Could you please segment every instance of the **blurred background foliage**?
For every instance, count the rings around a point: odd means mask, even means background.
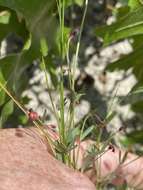
[[[115,61],[108,63],[104,71],[101,76],[103,83],[105,82],[104,78],[106,78],[106,71],[124,70],[126,73],[130,68],[137,81],[127,96],[119,96],[118,98],[122,105],[130,104],[135,115],[132,121],[125,121],[122,123],[128,126],[128,122],[132,122],[133,127],[127,132],[126,137],[121,141],[124,145],[129,146],[133,144],[142,144],[143,140],[142,118],[143,106],[143,69],[142,65],[143,57],[143,0],[89,0],[88,10],[87,12],[85,24],[82,36],[79,59],[79,66],[80,74],[76,80],[76,90],[79,92],[84,92],[84,96],[81,98],[89,102],[90,106],[90,112],[96,109],[96,111],[104,122],[108,113],[107,107],[108,99],[95,88],[93,77],[85,72],[85,68],[90,60],[94,55],[100,56],[100,51],[104,48],[125,40],[126,38],[132,47],[132,52],[126,55],[122,55]],[[54,88],[56,88],[57,82],[57,76],[55,71],[60,65],[62,61],[60,55],[61,47],[59,46],[61,38],[56,1],[54,0],[44,0],[40,1],[36,0],[26,1],[4,0],[0,0],[0,40],[1,44],[0,57],[0,81],[2,81],[19,101],[24,105],[29,101],[28,97],[23,97],[22,94],[26,89],[30,87],[29,81],[33,76],[36,69],[40,67],[41,51],[44,55],[48,72],[49,74]],[[5,94],[1,89],[0,94],[0,110],[1,114],[0,119],[0,127],[15,127],[20,124],[27,125],[27,120],[9,98]],[[64,41],[66,45],[70,32],[78,28],[81,22],[83,11],[84,0],[66,0]],[[86,53],[86,49],[91,46],[94,47],[94,51],[87,56]],[[75,43],[76,39],[74,39],[72,45],[70,54],[71,58],[75,49]],[[113,15],[114,20],[110,25],[107,23],[107,19]],[[98,122],[97,118],[94,120],[90,120],[86,123]],[[139,127],[135,127],[134,123],[139,123]],[[67,89],[68,87],[64,82]]]

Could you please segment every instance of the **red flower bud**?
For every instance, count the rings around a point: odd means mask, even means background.
[[[72,39],[76,37],[79,33],[79,28],[77,28],[73,30],[70,34],[70,38]]]
[[[31,108],[28,113],[28,116],[31,121],[35,121],[35,120],[39,119],[38,113],[33,111],[32,110]]]
[[[113,145],[109,145],[108,149],[112,151],[113,152],[115,152],[115,147]]]

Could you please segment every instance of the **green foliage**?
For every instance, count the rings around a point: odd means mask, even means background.
[[[82,6],[85,0],[73,0],[63,1],[64,5],[62,8],[62,1],[48,0],[44,0],[40,1],[38,0],[26,1],[4,0],[0,0],[0,43],[10,35],[13,34],[19,37],[22,41],[22,46],[20,50],[18,47],[13,47],[15,48],[13,52],[9,52],[3,55],[0,60],[1,77],[0,80],[1,82],[5,83],[8,88],[15,93],[19,99],[21,94],[27,86],[29,78],[25,73],[27,68],[29,68],[35,59],[36,60],[41,59],[41,53],[44,58],[46,63],[46,68],[49,73],[54,86],[57,87],[57,78],[55,70],[56,69],[55,62],[55,55],[61,63],[61,58],[66,57],[67,42],[69,35],[70,29],[64,26],[64,23],[62,23],[62,10],[74,4]],[[0,105],[2,106],[5,101],[5,93],[2,91],[0,91]],[[59,18],[60,24],[57,17],[60,12],[61,17]],[[60,2],[59,7],[57,6],[57,2]]]
[[[109,45],[109,44],[122,39],[136,35],[143,34],[143,6],[142,6],[132,11],[131,11],[122,17],[116,22],[113,24],[109,26],[104,26],[97,29],[96,30],[96,34],[103,38],[104,40],[104,45]]]
[[[83,168],[89,169],[88,167],[95,167],[95,161],[106,152],[109,144],[113,138],[119,131],[110,134],[107,139],[103,133],[107,123],[115,116],[115,112],[108,114],[104,121],[96,116],[97,121],[92,125],[86,127],[87,119],[94,117],[89,114],[85,119],[76,125],[75,120],[75,108],[83,94],[81,94],[75,91],[75,73],[78,60],[81,40],[87,8],[88,1],[80,0],[33,0],[29,1],[4,0],[0,0],[0,43],[5,41],[9,38],[11,34],[19,38],[20,47],[13,47],[13,51],[8,52],[1,56],[0,61],[0,85],[2,89],[0,89],[0,109],[1,113],[0,120],[0,126],[2,128],[7,119],[11,119],[11,115],[14,111],[14,103],[26,114],[19,116],[15,110],[14,120],[17,116],[19,122],[24,125],[29,121],[35,125],[44,137],[44,138],[51,147],[52,153],[70,167],[77,169],[78,157],[79,155],[80,143],[92,134],[96,137],[96,142],[92,147],[90,152],[93,160],[89,160]],[[96,29],[96,34],[103,38],[105,45],[127,38],[132,38],[134,51],[130,54],[113,63],[106,68],[110,70],[121,69],[127,70],[132,67],[134,74],[139,81],[127,98],[118,97],[125,100],[120,103],[125,104],[132,101],[135,110],[137,108],[138,100],[142,101],[142,88],[139,88],[143,78],[141,66],[142,65],[143,31],[143,8],[142,1],[129,0],[121,1],[125,6],[113,11],[117,17],[117,21],[110,26],[106,26]],[[22,104],[28,100],[25,98],[21,99],[21,94],[28,84],[30,77],[26,75],[26,70],[33,64],[31,63],[36,60],[40,67],[45,73],[47,88],[52,108],[52,112],[56,121],[56,126],[46,125],[35,111],[26,110]],[[76,34],[77,39],[70,35],[71,29],[65,26],[65,9],[75,4],[81,7],[85,1],[85,5],[78,34]],[[56,91],[59,95],[59,103],[58,107],[53,101],[48,79],[49,75]],[[68,104],[65,96],[64,77],[64,63],[67,67],[69,91]],[[137,143],[141,141],[142,135],[140,130],[141,134],[128,134],[127,139],[128,144]],[[70,42],[76,41],[75,55],[70,58]],[[72,149],[77,148],[77,157]],[[67,116],[65,113],[66,107],[68,111]],[[51,137],[49,131],[51,130],[53,137]],[[59,67],[59,71],[56,70],[57,64]],[[104,139],[101,137],[104,135]]]
[[[41,51],[44,56],[46,56],[48,52],[53,52],[59,49],[55,47],[59,44],[58,43],[56,35],[58,34],[57,29],[58,31],[58,26],[56,16],[57,12],[56,1],[49,1],[45,0],[40,2],[38,1],[29,1],[31,2],[23,1],[6,1],[0,0],[0,29],[1,27],[0,36],[0,42],[6,38],[9,34],[13,34],[21,38],[23,44],[23,48],[15,52],[9,53],[4,55],[0,60],[0,68],[1,74],[0,78],[2,83],[5,83],[8,88],[14,92],[19,99],[21,94],[28,84],[29,79],[25,72],[27,68],[31,65],[33,61],[41,57]],[[3,105],[5,101],[5,93],[2,91],[0,91],[1,96],[0,99],[0,105]]]
[[[123,3],[121,4],[126,5],[128,2],[128,0],[118,0],[118,2]]]
[[[123,144],[130,146],[138,143],[139,145],[139,143],[142,144],[143,144],[143,140],[142,142],[143,136],[143,130],[137,130],[135,131],[134,131],[126,135],[127,136],[123,138],[122,141]]]
[[[127,70],[132,68],[132,72],[136,78],[137,79],[137,83],[136,84],[133,88],[128,96],[124,97],[119,97],[120,103],[122,105],[131,104],[134,111],[138,113],[142,113],[143,111],[143,95],[142,91],[143,81],[143,69],[142,65],[143,55],[143,2],[139,0],[129,0],[128,2],[128,6],[123,4],[121,8],[114,10],[114,14],[116,13],[117,18],[116,22],[115,22],[109,26],[103,26],[96,29],[96,35],[100,36],[103,40],[104,41],[104,45],[109,45],[113,43],[117,42],[120,40],[128,39],[131,43],[133,50],[130,54],[123,56],[122,56],[116,61],[108,65],[106,68],[109,71],[119,70],[123,70],[127,71]],[[142,132],[140,131],[133,131],[131,134],[130,132],[125,140],[124,138],[124,143],[127,145],[137,143],[141,143],[142,141]]]
[[[1,113],[0,122],[0,127],[2,127],[4,122],[6,121],[9,116],[13,113],[14,107],[14,102],[11,100],[10,100],[6,103],[5,104],[2,109]]]
[[[141,0],[129,0],[128,4],[132,11],[133,10],[134,10],[140,7],[142,4]]]
[[[108,45],[119,40],[122,40],[128,38],[128,39],[132,39],[133,43],[132,42],[133,51],[128,55],[122,57],[118,60],[108,65],[106,69],[110,71],[119,70],[127,70],[131,68],[134,74],[138,81],[137,85],[131,90],[133,90],[141,86],[142,86],[143,79],[143,75],[142,62],[143,56],[142,52],[143,44],[142,39],[143,41],[143,5],[141,1],[137,0],[130,0],[128,3],[128,10],[126,13],[124,12],[122,16],[118,17],[117,21],[109,26],[104,26],[96,29],[96,34],[103,38],[105,43],[103,44]],[[138,101],[137,97],[136,99],[136,103]],[[117,12],[118,14],[118,9]]]
[[[0,22],[0,23],[4,24],[8,24],[9,22],[10,16],[10,12],[8,11],[3,11],[2,13],[1,11]]]
[[[84,2],[84,0],[67,0],[66,2],[66,6],[69,6],[75,3],[76,4],[80,6],[82,6]]]
[[[76,138],[79,134],[82,140],[88,136],[93,131],[93,126],[83,130],[81,134],[79,129],[75,129],[74,116],[74,108],[81,95],[79,95],[75,92],[74,87],[75,71],[78,60],[81,36],[87,9],[87,0],[85,5],[85,9],[83,13],[82,23],[78,34],[75,58],[72,63],[68,60],[70,44],[71,42],[70,35],[71,29],[65,26],[65,9],[74,4],[82,6],[84,1],[82,0],[54,1],[56,0],[49,1],[45,0],[43,1],[33,0],[29,2],[25,1],[14,1],[16,0],[8,1],[0,0],[1,11],[0,18],[0,24],[2,29],[0,32],[0,41],[6,43],[7,39],[12,35],[17,36],[22,44],[19,50],[18,47],[13,47],[14,51],[8,51],[1,56],[0,63],[0,85],[2,89],[0,89],[1,96],[0,100],[1,110],[1,127],[4,123],[13,112],[14,108],[13,102],[26,114],[26,118],[21,115],[17,118],[22,124],[26,124],[28,112],[20,102],[22,93],[27,86],[30,78],[27,76],[26,71],[32,64],[32,62],[36,60],[40,67],[45,73],[47,88],[52,106],[52,110],[56,120],[59,131],[60,141],[57,143],[56,148],[62,155],[63,162],[66,162],[66,153],[70,151],[75,145]],[[66,124],[65,111],[64,74],[63,65],[67,63],[71,82],[69,86],[73,96],[69,106],[69,116]],[[59,93],[59,111],[56,107],[51,94],[48,78],[50,76],[57,93]],[[45,125],[39,120],[33,124],[41,128],[37,125]],[[57,64],[60,68],[59,77],[57,74],[56,70]],[[7,100],[6,93],[11,99],[11,101]],[[14,114],[17,116],[16,110]],[[45,135],[47,139],[50,138]]]

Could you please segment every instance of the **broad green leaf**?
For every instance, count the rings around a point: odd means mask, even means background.
[[[27,116],[25,115],[20,115],[18,119],[19,120],[19,124],[20,123],[23,125],[27,124],[28,120]]]
[[[129,13],[125,16],[120,19],[115,23],[109,26],[105,26],[98,28],[95,30],[96,34],[104,39],[104,44],[107,45],[118,40],[119,40],[130,37],[136,35],[143,34],[143,6]]]
[[[82,6],[84,2],[84,0],[75,0],[76,4],[79,4],[77,5]]]
[[[134,51],[138,48],[140,48],[143,44],[143,35],[139,35],[131,37],[132,44],[131,42],[131,44]]]
[[[113,10],[113,14],[116,18],[117,20],[122,18],[123,17],[128,13],[129,13],[130,9],[129,6],[122,6]]]
[[[3,125],[3,124],[7,119],[13,112],[14,108],[14,102],[11,100],[9,100],[3,107],[1,113],[1,125]]]
[[[42,30],[45,26],[44,24],[42,28],[38,28],[40,25],[41,27],[44,21],[45,22],[46,22],[44,18],[50,13],[52,9],[55,4],[55,1],[53,0],[43,0],[41,1],[37,0],[25,1],[7,0],[0,0],[0,6],[2,6],[7,7],[16,11],[17,13],[22,15],[26,20],[26,22],[28,26],[28,29],[30,26],[31,31],[36,31],[34,30],[40,29]],[[42,23],[40,23],[41,21]]]
[[[128,4],[132,11],[133,10],[139,8],[141,5],[142,7],[142,4],[140,0],[129,0],[129,3]]]
[[[58,24],[57,23],[56,14],[55,14],[57,9],[56,2],[55,0],[44,0],[40,1],[38,0],[24,1],[6,0],[8,1],[2,0],[0,0],[0,6],[8,7],[16,12],[20,21],[23,17],[25,19],[27,28],[32,34],[32,38],[35,42],[35,44],[37,43],[36,47],[40,49],[40,39],[44,37],[47,41],[48,42],[48,46],[53,43],[55,42],[55,38]]]
[[[9,22],[10,16],[10,12],[8,11],[1,11],[0,14],[0,23],[4,24],[8,24]]]
[[[5,105],[2,110],[2,116],[7,117],[13,112],[14,104],[15,103],[11,100],[9,100]]]
[[[16,13],[13,11],[6,8],[3,8],[2,11],[3,12],[7,13],[7,17],[8,17],[7,19],[8,23],[6,23],[6,19],[4,24],[4,21],[2,22],[0,22],[0,44],[1,42],[1,41],[11,33],[15,34],[19,36],[23,39],[23,41],[27,40],[28,34],[28,32],[25,26],[25,21],[23,19],[21,20],[18,19]]]
[[[132,104],[132,109],[135,113],[139,113],[142,114],[143,112],[143,100],[138,100],[136,103]]]
[[[0,91],[0,107],[5,101],[5,92],[1,90]]]
[[[25,74],[26,69],[28,69],[28,68],[32,62],[36,57],[37,54],[34,49],[32,45],[29,50],[30,51],[25,51],[25,50],[20,53],[16,54],[10,55],[2,59],[0,59],[0,68],[4,78],[6,80],[8,89],[14,91],[18,97],[20,94],[25,88],[27,84],[28,80],[28,76],[29,75]]]
[[[143,139],[142,141],[143,137],[143,130],[136,130],[138,131],[134,131],[126,135],[127,136],[123,139],[123,143],[126,145],[132,145],[136,143],[143,144]]]
[[[56,52],[57,40],[56,42],[57,37],[56,35],[58,30],[57,11],[56,0],[41,0],[43,1],[35,0],[31,0],[30,2],[24,1],[6,0],[0,0],[0,11],[6,11],[10,12],[9,21],[7,18],[7,23],[3,21],[0,25],[1,30],[0,31],[0,43],[9,33],[13,33],[23,38],[24,43],[24,47],[20,53],[9,54],[6,58],[0,59],[0,67],[2,74],[4,78],[7,82],[7,87],[12,93],[14,92],[19,99],[20,94],[25,88],[28,83],[28,75],[24,73],[29,67],[32,62],[41,56],[40,49],[44,55],[47,55],[47,52],[51,53],[51,49]],[[0,96],[2,104],[4,103],[4,99],[1,93]],[[52,74],[53,72],[52,67],[50,67]],[[47,46],[46,48],[45,43]],[[45,39],[45,41],[42,40]]]

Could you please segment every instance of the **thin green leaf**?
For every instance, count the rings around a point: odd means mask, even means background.
[[[104,44],[107,45],[118,40],[119,40],[130,37],[136,35],[143,34],[143,6],[139,8],[133,11],[132,11],[125,16],[120,19],[115,23],[109,26],[105,26],[98,28],[95,30],[96,34],[104,39]]]
[[[92,127],[88,127],[82,134],[80,139],[81,141],[85,139],[90,133],[91,135],[92,130],[93,132],[94,126],[90,126]]]

